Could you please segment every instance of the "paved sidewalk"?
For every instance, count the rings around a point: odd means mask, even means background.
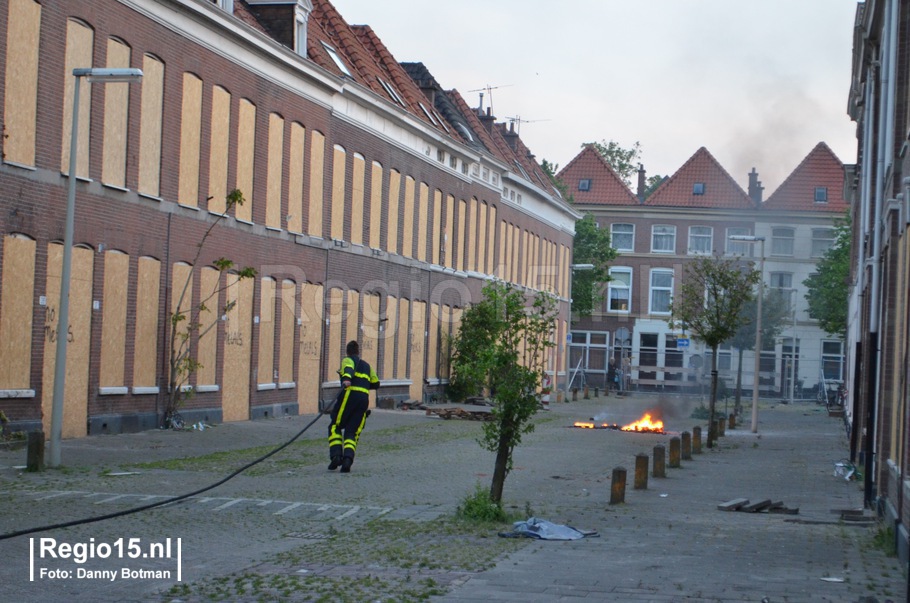
[[[631,396],[554,404],[515,451],[514,467],[505,484],[504,500],[514,513],[526,508],[542,519],[599,532],[599,537],[570,542],[530,541],[486,571],[456,571],[434,577],[448,589],[436,601],[696,601],[814,602],[906,601],[908,580],[899,563],[871,543],[876,527],[842,522],[833,510],[862,510],[861,484],[833,476],[834,463],[848,454],[843,425],[814,404],[762,406],[758,435],[742,429],[728,430],[715,449],[702,451],[660,480],[650,476],[647,490],[633,490],[635,454],[651,455],[656,444],[668,444],[671,436],[570,428],[574,421],[592,419],[625,425],[647,410],[661,410],[668,430],[679,433],[705,423],[691,419],[691,400]],[[476,443],[480,422],[438,419],[417,411],[374,411],[362,438],[359,457],[350,476],[325,471],[325,418],[301,437],[310,444],[274,456],[269,467],[258,466],[212,491],[179,505],[38,536],[104,541],[120,537],[183,537],[185,583],[266,571],[263,561],[335,530],[355,530],[379,519],[424,522],[451,514],[476,484],[489,485],[493,457]],[[158,431],[64,441],[64,468],[37,475],[20,473],[12,467],[24,463],[24,451],[0,451],[0,533],[129,508],[139,501],[183,494],[223,478],[227,471],[252,459],[229,454],[256,455],[286,441],[314,416],[219,425],[201,432]],[[102,587],[81,582],[27,582],[28,538],[0,541],[0,576],[10,600],[159,601],[174,580],[119,582]],[[717,504],[736,498],[771,499],[800,510],[796,516],[717,511]],[[376,575],[400,575],[402,570],[392,564],[356,566],[334,561],[330,572],[362,582]],[[611,470],[619,465],[628,469],[626,504],[609,506]],[[136,463],[198,457],[221,451],[229,460],[193,461],[189,467],[135,468]],[[303,590],[267,600],[316,600]],[[231,600],[258,600],[262,597],[237,593]]]

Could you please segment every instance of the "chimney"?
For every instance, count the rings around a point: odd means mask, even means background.
[[[508,130],[503,132],[503,136],[505,140],[513,151],[516,151],[516,142],[519,136],[515,131],[515,123],[513,120],[510,125]]]
[[[637,196],[640,202],[644,201],[646,190],[646,172],[643,166],[643,164],[639,164],[638,174],[637,191]]]
[[[489,133],[492,133],[492,128],[495,121],[495,116],[492,115],[491,109],[492,108],[488,107],[485,112],[480,112],[479,118],[482,123]]]
[[[749,173],[748,195],[756,207],[760,207],[763,200],[763,187],[758,179],[758,174],[753,166],[751,173]]]

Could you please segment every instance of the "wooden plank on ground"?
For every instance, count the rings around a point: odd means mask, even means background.
[[[742,506],[738,511],[745,512],[754,513],[759,512],[768,508],[772,505],[772,501],[770,499],[766,499],[752,504]]]
[[[733,499],[718,505],[718,510],[727,511],[734,511],[738,510],[743,506],[749,504],[749,500],[744,498],[736,498],[738,499]]]

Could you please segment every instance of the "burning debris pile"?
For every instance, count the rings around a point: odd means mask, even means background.
[[[631,432],[665,434],[663,421],[657,420],[652,420],[652,415],[650,412],[645,414],[642,418],[635,422],[620,427],[618,424],[602,423],[595,422],[593,418],[590,422],[579,421],[574,423],[573,427],[585,429],[608,429]]]

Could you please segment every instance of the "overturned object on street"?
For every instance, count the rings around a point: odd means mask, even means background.
[[[587,537],[600,536],[596,531],[579,530],[572,527],[553,523],[545,520],[532,517],[525,521],[518,521],[513,524],[514,529],[510,532],[502,532],[498,535],[502,537],[515,538],[523,537],[540,539],[545,540],[575,540]]]

